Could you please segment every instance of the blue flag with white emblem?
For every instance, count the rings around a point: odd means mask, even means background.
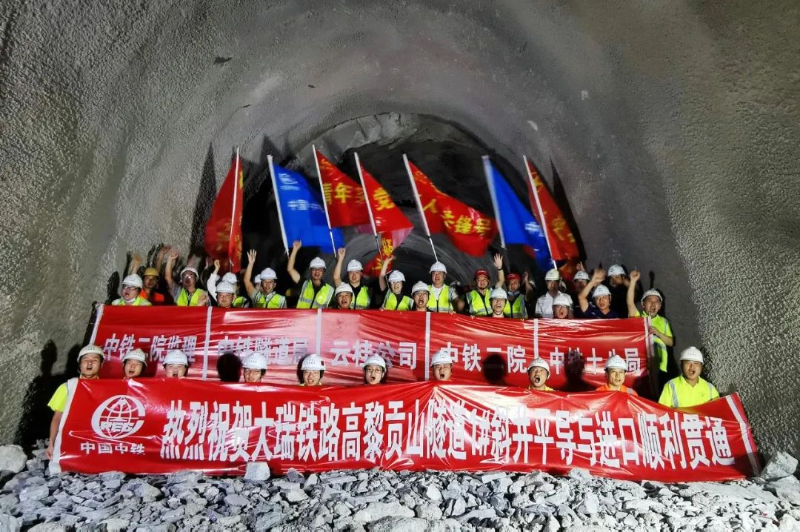
[[[281,225],[284,244],[288,251],[290,243],[296,240],[301,241],[304,247],[318,246],[324,250],[335,253],[335,248],[344,246],[344,239],[340,228],[330,229],[320,193],[310,187],[308,181],[300,174],[274,164],[270,156],[270,170],[277,201],[279,218]]]
[[[510,185],[489,160],[488,156],[484,156],[483,160],[487,181],[491,194],[501,240],[503,247],[507,244],[520,244],[528,246],[534,250],[537,262],[542,271],[546,271],[553,266],[544,233],[531,211],[518,197]]]

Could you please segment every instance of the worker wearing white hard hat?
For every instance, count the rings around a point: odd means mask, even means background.
[[[184,378],[188,371],[189,362],[185,353],[180,350],[175,349],[167,352],[167,353],[163,361],[164,372],[166,378]]]
[[[441,262],[437,261],[431,266],[430,271],[432,282],[428,287],[429,291],[428,309],[433,312],[444,312],[452,314],[464,309],[464,302],[459,296],[457,291],[454,286],[448,285],[444,283],[447,272],[445,265]]]
[[[360,310],[369,309],[372,302],[372,294],[370,288],[364,283],[363,274],[363,266],[360,261],[354,259],[349,261],[346,268],[347,274],[347,280],[343,281],[341,277],[341,273],[346,251],[344,247],[337,250],[337,261],[333,273],[334,286],[338,288],[343,282],[347,284],[351,287],[353,294],[351,307]]]
[[[207,306],[209,301],[208,295],[204,290],[199,287],[199,274],[196,268],[189,266],[184,267],[180,273],[180,283],[176,283],[173,277],[173,269],[179,256],[177,248],[171,248],[167,256],[167,263],[165,269],[165,276],[171,296],[177,306]]]
[[[301,241],[294,241],[287,266],[287,271],[295,285],[299,285],[299,289],[298,300],[296,308],[301,309],[308,309],[327,308],[332,300],[334,292],[334,288],[323,281],[323,276],[326,270],[326,263],[319,257],[315,257],[309,264],[309,279],[303,280],[299,272],[295,269],[295,265],[298,252],[302,245]]]
[[[123,368],[123,377],[126,379],[140,377],[146,367],[146,354],[139,348],[128,351],[122,358]]]
[[[277,280],[277,273],[271,268],[266,268],[260,272],[256,277],[255,285],[250,281],[257,257],[257,253],[254,249],[247,252],[248,262],[244,277],[244,283],[245,289],[252,303],[254,308],[269,309],[279,309],[286,308],[286,298],[282,295],[276,292]]]
[[[545,281],[547,292],[537,299],[535,310],[535,316],[539,318],[553,318],[553,305],[555,298],[564,293],[559,290],[561,278],[559,271],[554,268],[547,271],[545,277]]]
[[[301,386],[322,386],[322,380],[324,376],[325,368],[324,360],[318,355],[313,353],[308,355],[302,360],[298,376]]]
[[[428,305],[430,297],[430,290],[429,285],[424,282],[420,281],[413,285],[412,290],[412,299],[414,303],[413,310],[424,312],[432,312]]]
[[[122,286],[121,297],[113,301],[111,305],[118,306],[150,306],[151,304],[148,300],[141,295],[143,286],[143,282],[140,276],[136,274],[132,274],[125,277],[122,282]]]
[[[606,383],[595,390],[598,391],[617,391],[633,395],[639,395],[632,389],[624,385],[628,365],[626,360],[618,355],[613,355],[606,361],[605,368]]]
[[[625,317],[628,313],[626,299],[627,290],[631,283],[624,267],[618,264],[614,264],[607,270],[607,284],[612,296],[611,303],[611,309],[621,317]]]
[[[658,365],[658,378],[659,389],[663,388],[669,378],[677,373],[672,366],[668,348],[674,346],[674,337],[669,320],[660,313],[663,301],[661,293],[654,289],[647,290],[641,297],[641,310],[637,309],[635,302],[635,290],[640,277],[640,272],[633,270],[630,274],[630,282],[627,290],[626,299],[628,317],[649,319],[650,323],[648,330],[651,336],[654,349],[654,356]]]
[[[52,459],[54,446],[58,433],[62,416],[65,409],[69,396],[69,384],[73,379],[60,385],[48,403],[48,407],[54,412],[50,428],[50,439],[49,444],[46,450],[46,455],[48,459]],[[79,352],[77,357],[78,361],[79,379],[98,379],[100,371],[104,358],[103,349],[96,345],[91,344],[82,348]]]
[[[573,317],[577,318],[581,318],[583,317],[580,305],[579,296],[590,280],[590,276],[583,268],[582,262],[577,265],[580,269],[573,275],[571,296],[572,302]]]
[[[528,367],[527,372],[529,383],[528,389],[534,391],[542,391],[546,392],[550,391],[554,391],[551,387],[547,386],[546,382],[550,375],[550,368],[548,362],[542,358],[536,357]]]
[[[239,354],[243,359],[242,365],[243,371],[243,378],[245,383],[260,383],[267,369],[268,364],[266,356],[259,352],[253,352],[247,351]]]
[[[681,370],[681,375],[668,381],[664,387],[658,403],[671,408],[687,408],[703,404],[718,398],[719,394],[715,386],[701,377],[704,364],[704,358],[702,352],[695,347],[690,347],[682,351],[680,358]]]
[[[383,262],[379,276],[379,286],[381,291],[386,293],[381,306],[381,310],[387,310],[400,311],[411,310],[414,306],[414,301],[409,297],[402,293],[405,280],[404,274],[398,270],[392,270],[387,277],[386,273],[396,257],[390,256]]]
[[[552,310],[552,317],[555,319],[567,319],[571,317],[572,303],[572,299],[568,294],[560,293],[553,299]]]
[[[606,272],[601,268],[597,268],[594,272],[589,282],[578,296],[581,313],[581,317],[589,319],[605,319],[620,318],[619,314],[611,308],[612,296],[608,287],[602,284],[606,277]],[[593,305],[590,305],[589,300],[590,293],[593,300]]]
[[[379,355],[372,355],[367,357],[363,365],[364,377],[364,384],[369,385],[378,385],[385,382],[387,374],[387,369],[385,360]]]
[[[445,349],[441,349],[432,356],[430,363],[434,379],[436,382],[447,382],[451,381],[452,377],[453,360],[449,352]]]
[[[216,284],[216,294],[217,306],[221,308],[233,308],[233,303],[235,295],[235,289],[233,285],[228,282],[223,280]]]
[[[354,293],[352,287],[347,283],[340,283],[334,291],[334,299],[335,307],[333,308],[344,310],[348,310],[353,308],[353,297]]]
[[[218,306],[225,308],[244,308],[249,306],[249,300],[243,296],[239,296],[239,283],[238,278],[235,273],[229,272],[225,273],[220,280],[219,271],[222,263],[218,260],[214,260],[214,270],[210,275],[207,282],[208,291],[211,297],[217,300]],[[227,282],[233,289],[233,296],[230,305],[225,306],[221,304],[217,296],[218,286],[222,282]]]
[[[497,287],[490,292],[490,301],[491,317],[500,319],[505,318],[505,310],[508,300],[508,293],[502,288]]]

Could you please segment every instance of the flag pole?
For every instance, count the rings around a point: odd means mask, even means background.
[[[239,186],[239,167],[240,165],[239,148],[237,145],[235,159],[234,188],[233,199],[229,237],[228,251],[229,259],[229,267],[232,272],[233,266],[233,261],[230,255],[230,250],[233,239],[234,226],[236,210],[237,190]]]
[[[438,262],[438,258],[432,238],[424,211],[413,174],[411,170],[408,158],[406,154],[403,154],[404,164],[408,174],[414,195],[415,202],[419,211],[425,232],[430,244],[436,261]]]
[[[555,269],[557,270],[558,268],[553,252],[548,233],[548,229],[538,194],[537,188],[531,172],[528,160],[525,154],[523,158],[527,177],[535,200],[537,210],[539,214],[539,219],[541,223],[549,253]]]
[[[482,157],[485,174],[496,219],[496,221],[501,242],[501,247],[504,251],[506,248],[501,218],[494,185],[492,174],[491,163],[488,155],[481,156]]]
[[[287,255],[289,254],[286,233],[283,220],[279,193],[277,185],[273,163],[273,157],[268,154],[268,160],[269,170],[273,186],[278,214],[279,222],[281,229],[281,235]]]
[[[373,215],[370,202],[363,175],[359,157],[357,153],[358,152],[354,152],[354,156],[365,199],[365,202],[367,206],[371,224],[373,231],[374,236],[376,240],[376,245],[379,253],[382,249],[376,228],[376,226]]]
[[[315,145],[312,145],[313,152],[315,165],[319,181],[326,218],[327,223],[332,246],[333,254],[336,255],[336,248],[331,226],[326,197],[325,195],[323,182],[322,180],[321,173],[317,156],[317,151]]]

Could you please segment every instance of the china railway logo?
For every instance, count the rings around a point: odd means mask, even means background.
[[[116,395],[103,402],[95,411],[91,421],[94,432],[101,437],[111,439],[120,439],[136,433],[144,424],[145,410],[144,405],[138,399],[125,395]]]

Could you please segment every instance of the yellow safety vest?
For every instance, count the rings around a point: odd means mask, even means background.
[[[450,292],[450,285],[444,284],[439,294],[438,301],[429,296],[427,307],[430,311],[440,312],[448,312],[453,309],[449,298]],[[429,294],[433,295],[433,286],[429,284]]]
[[[673,408],[686,408],[703,404],[719,397],[717,389],[709,382],[700,377],[698,383],[693,387],[685,380],[682,375],[667,382],[659,399],[659,403],[665,406]]]
[[[487,316],[491,314],[491,303],[489,290],[487,289],[482,297],[478,290],[473,290],[468,293],[467,299],[469,303],[469,314],[475,316]]]
[[[285,297],[273,291],[269,294],[265,294],[261,292],[258,292],[253,302],[255,308],[277,309],[286,307]]]
[[[243,296],[239,296],[235,298],[233,302],[232,307],[237,308],[244,308],[247,303],[247,299]]]
[[[504,310],[504,316],[512,318],[520,318],[524,319],[528,317],[526,307],[524,303],[526,298],[521,294],[516,297],[516,299],[512,302],[507,301]]]
[[[313,284],[310,280],[306,280],[303,284],[296,308],[301,309],[309,309],[324,308],[328,306],[332,298],[334,290],[331,286],[326,283],[323,283],[315,298]]]
[[[138,295],[131,304],[126,304],[125,300],[121,298],[116,299],[112,303],[113,306],[151,306],[151,303],[140,295]]]
[[[197,288],[191,296],[190,298],[188,293],[185,288],[182,288],[178,297],[176,301],[176,306],[199,306],[199,302],[200,298],[205,292],[201,289]]]
[[[657,359],[659,360],[659,371],[667,373],[668,353],[667,346],[661,339],[654,335],[652,335],[653,345]],[[668,319],[658,314],[657,316],[651,319],[651,323],[656,330],[665,335],[669,336],[673,336],[670,323]],[[639,316],[643,318],[648,317],[647,313],[643,311],[639,311]]]
[[[401,294],[399,301],[397,296],[393,292],[389,291],[386,296],[383,303],[382,308],[388,310],[406,311],[413,307],[413,300],[409,297]]]
[[[371,302],[371,297],[368,289],[365,285],[360,285],[357,290],[358,290],[357,295],[351,299],[350,309],[354,308],[360,310],[369,309]]]

